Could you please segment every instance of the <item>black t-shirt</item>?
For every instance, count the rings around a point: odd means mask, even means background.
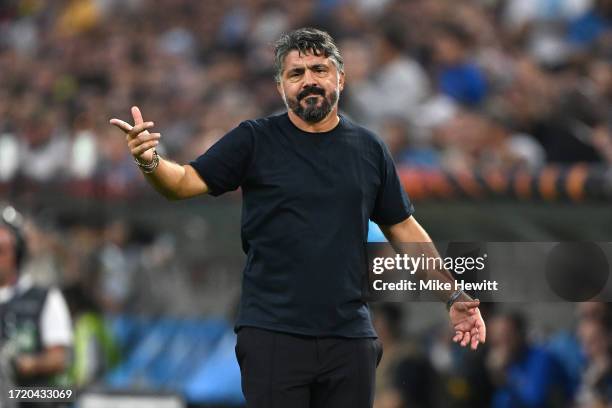
[[[393,225],[406,219],[412,214],[413,208],[399,181],[393,162],[384,143],[370,131],[354,124],[341,115],[339,125],[327,132],[315,133],[305,132],[296,127],[285,114],[242,122],[191,164],[207,184],[213,197],[241,187],[243,196],[242,217],[242,245],[247,257],[243,278],[241,300],[236,327],[248,326],[313,336],[376,337],[363,295],[367,281],[366,245],[369,218],[381,225]]]

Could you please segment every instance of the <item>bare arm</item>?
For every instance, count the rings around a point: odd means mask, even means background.
[[[147,174],[143,173],[148,182],[161,194],[165,197],[171,200],[177,200],[184,199],[207,193],[209,191],[208,187],[193,167],[189,165],[181,165],[160,157],[160,161],[158,166],[154,172]]]
[[[459,342],[464,347],[469,344],[474,351],[480,343],[484,343],[486,339],[486,327],[478,309],[479,301],[471,299],[467,294],[463,293],[457,302],[453,303],[449,313],[450,318],[455,334],[452,341]],[[427,257],[440,257],[438,252],[429,236],[422,226],[412,216],[397,224],[389,226],[379,226],[397,253],[403,253],[402,243],[409,243],[416,246],[419,254],[423,254]],[[438,280],[442,282],[450,282],[453,288],[454,277],[445,269],[438,269],[417,271],[418,278],[428,280]],[[453,295],[453,290],[440,292],[441,300],[447,301]]]
[[[161,194],[165,197],[172,200],[184,199],[209,192],[208,187],[192,166],[178,164],[160,157],[158,167],[151,173],[143,173],[148,182]],[[131,153],[135,159],[143,163],[152,163],[154,148],[159,144],[160,133],[149,133],[148,129],[154,126],[154,122],[144,122],[140,110],[134,106],[131,111],[135,124],[133,126],[122,120],[114,118],[109,121],[125,133],[127,143]]]
[[[412,249],[418,254],[423,254],[427,257],[438,258],[439,254],[431,239],[425,230],[416,220],[413,216],[397,224],[389,226],[385,226],[381,225],[380,227],[389,242],[398,253],[403,253],[402,244],[410,244]],[[435,279],[445,283],[448,282],[453,283],[454,279],[450,273],[445,269],[428,271],[421,270],[417,271],[420,279]],[[440,300],[447,301],[455,290],[448,291],[440,291]],[[459,300],[472,300],[467,297]],[[425,272],[428,276],[423,276]]]

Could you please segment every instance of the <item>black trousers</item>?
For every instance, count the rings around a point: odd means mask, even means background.
[[[249,408],[371,408],[373,404],[375,379],[375,370],[382,356],[382,345],[378,339],[366,338],[311,337],[272,331],[250,327],[243,327],[238,331],[236,353],[241,372],[242,390]]]

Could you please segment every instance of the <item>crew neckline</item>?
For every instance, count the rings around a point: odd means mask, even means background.
[[[342,114],[338,113],[339,120],[337,124],[331,129],[326,131],[320,132],[311,132],[303,130],[298,127],[293,123],[289,117],[288,112],[285,112],[284,116],[286,120],[292,128],[303,134],[311,136],[322,136],[327,135],[339,129],[344,122],[344,118]]]

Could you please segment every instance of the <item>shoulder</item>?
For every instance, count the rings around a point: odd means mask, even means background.
[[[70,312],[66,300],[59,289],[55,287],[52,287],[47,290],[47,295],[44,302],[41,313],[41,321],[43,325],[46,325],[44,330],[49,329],[49,325],[58,327],[58,330],[70,323]]]
[[[56,287],[45,288],[46,299],[45,304],[46,307],[50,307],[55,309],[59,308],[63,309],[66,305],[66,301],[60,289]]]

